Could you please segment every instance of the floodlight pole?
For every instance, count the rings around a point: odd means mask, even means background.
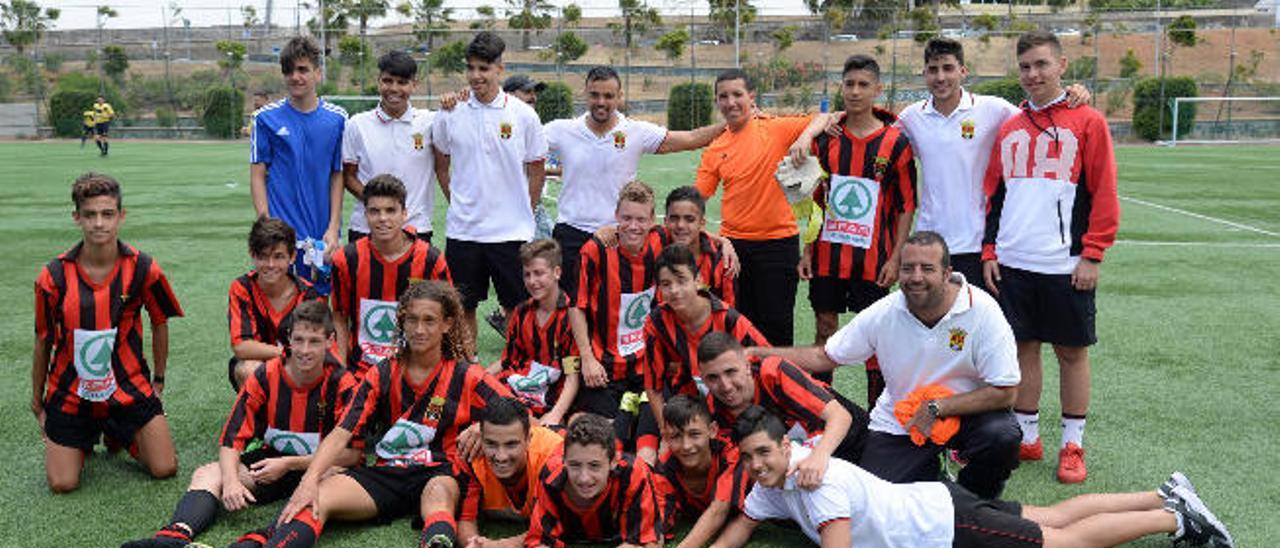
[[[328,23],[325,11],[325,4],[324,0],[319,0],[319,5],[320,37],[322,50],[321,61],[321,72],[324,78],[328,79],[327,66],[327,58],[328,52],[326,48],[326,28]]]
[[[734,34],[735,56],[735,68],[741,68],[740,59],[740,8],[741,0],[735,0],[735,19]]]

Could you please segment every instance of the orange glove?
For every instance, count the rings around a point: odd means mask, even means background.
[[[909,423],[920,407],[930,400],[944,399],[953,395],[953,390],[941,385],[926,385],[913,391],[904,398],[896,403],[894,407],[894,414],[898,421],[904,426]],[[909,433],[912,442],[918,446],[922,446],[927,440],[939,445],[944,445],[960,430],[960,417],[935,417],[928,440],[914,425]]]

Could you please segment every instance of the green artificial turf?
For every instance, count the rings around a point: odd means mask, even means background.
[[[7,426],[0,433],[4,472],[0,477],[0,546],[114,546],[127,539],[148,536],[166,522],[194,467],[216,458],[215,439],[234,396],[224,380],[228,345],[225,313],[227,284],[250,267],[245,239],[254,214],[249,199],[246,143],[148,143],[116,141],[108,159],[71,141],[0,143],[0,236],[8,247],[0,264],[0,300],[9,312],[0,316],[0,358],[12,380],[0,385]],[[1279,538],[1280,483],[1270,474],[1278,469],[1274,390],[1280,387],[1280,187],[1276,147],[1174,148],[1121,148],[1117,152],[1124,213],[1120,239],[1103,264],[1098,299],[1098,345],[1092,350],[1094,388],[1086,439],[1090,477],[1084,485],[1062,486],[1053,479],[1055,458],[1022,466],[1012,477],[1005,498],[1044,505],[1084,492],[1152,489],[1174,469],[1186,472],[1243,546],[1265,546]],[[127,218],[121,238],[156,257],[168,275],[187,315],[171,322],[171,357],[164,399],[178,449],[181,470],[174,479],[153,482],[127,457],[107,455],[100,449],[88,462],[79,491],[55,497],[46,488],[39,430],[28,409],[32,324],[32,283],[40,267],[79,238],[70,218],[69,182],[85,170],[105,171],[122,180]],[[330,526],[323,539],[325,546],[404,546],[417,542],[405,519],[386,526]],[[692,182],[697,153],[645,158],[640,175],[663,195],[676,186]],[[278,503],[223,517],[200,541],[219,546],[273,518]],[[1057,447],[1056,365],[1048,351],[1042,429],[1047,446]],[[839,371],[836,388],[860,402],[866,397],[861,371],[850,368]],[[754,539],[758,546],[793,546],[807,542],[797,533],[770,528]],[[797,342],[812,341],[812,316],[802,290],[797,302]],[[501,338],[481,324],[480,355],[487,362],[500,354]],[[1155,207],[1152,203],[1247,226],[1235,226]],[[443,243],[443,203],[436,210],[436,243]],[[719,199],[711,202],[708,217],[719,219]],[[1157,537],[1137,546],[1164,546],[1166,541]],[[508,533],[516,529],[509,525],[485,530]],[[481,304],[482,316],[496,304]]]

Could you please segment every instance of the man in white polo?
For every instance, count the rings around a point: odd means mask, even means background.
[[[433,232],[431,216],[434,206],[434,190],[431,186],[431,177],[436,176],[431,134],[432,111],[412,107],[410,99],[417,86],[417,64],[407,52],[391,50],[378,59],[379,74],[378,87],[381,98],[377,108],[357,114],[349,119],[343,135],[342,155],[345,188],[357,199],[349,223],[348,242],[368,236],[370,231],[361,198],[365,183],[379,174],[390,174],[403,182],[407,192],[406,205],[406,227],[412,227],[419,239],[430,242]],[[448,171],[437,175],[444,180],[442,187],[448,187]]]
[[[899,273],[900,289],[868,307],[819,347],[788,349],[751,349],[755,354],[778,354],[813,372],[828,372],[839,364],[861,363],[874,354],[878,359],[887,386],[872,409],[867,440],[859,466],[891,482],[938,481],[940,471],[939,453],[945,448],[955,449],[966,463],[956,482],[979,496],[990,499],[998,497],[1013,469],[1017,468],[1021,432],[1011,409],[1021,377],[1012,330],[994,298],[969,284],[962,274],[953,274],[945,241],[936,232],[920,231],[910,236],[903,247]],[[896,405],[928,390],[938,391],[922,398],[909,419],[894,415]],[[959,418],[958,430],[947,439],[929,438],[942,419]],[[909,434],[914,428],[924,437],[918,446]]]
[[[552,237],[561,244],[563,255],[561,285],[570,295],[577,295],[579,251],[596,230],[616,222],[614,213],[620,189],[636,177],[640,157],[644,154],[661,154],[697,149],[705,146],[724,130],[723,123],[688,131],[672,131],[652,123],[630,119],[617,110],[624,102],[619,75],[609,66],[595,66],[587,73],[585,91],[588,111],[577,118],[550,121],[544,128],[550,153],[558,156],[562,170],[563,187],[558,198],[558,214]]]
[[[968,74],[962,45],[956,39],[932,38],[925,47],[923,77],[932,97],[917,102],[903,109],[899,115],[898,124],[908,136],[921,171],[915,229],[933,231],[943,235],[950,249],[953,270],[962,273],[974,287],[982,287],[981,243],[985,224],[985,202],[982,185],[994,141],[1003,122],[1019,112],[1019,108],[1001,97],[973,94],[962,87]],[[1067,89],[1071,106],[1088,103],[1090,95],[1083,86],[1074,85]]]
[[[500,86],[505,45],[499,36],[487,31],[477,34],[465,51],[470,98],[450,111],[439,112],[433,122],[432,141],[438,152],[436,170],[445,173],[452,164],[455,172],[441,184],[449,204],[446,221],[446,257],[451,274],[463,298],[469,341],[467,351],[475,355],[476,306],[487,298],[490,279],[494,284],[500,306],[508,311],[528,297],[523,285],[519,246],[534,237],[534,207],[540,199],[544,182],[544,160],[548,149],[537,113],[527,104],[503,92]]]

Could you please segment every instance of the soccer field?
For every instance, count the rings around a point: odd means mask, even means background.
[[[228,283],[250,267],[245,238],[254,216],[249,197],[246,143],[114,143],[109,159],[71,141],[0,143],[0,237],[10,246],[0,266],[0,301],[12,308],[0,318],[0,362],[14,375],[0,389],[7,424],[0,436],[6,471],[0,475],[0,546],[116,546],[124,540],[149,536],[167,520],[194,467],[216,458],[216,439],[234,396],[226,382]],[[1083,492],[1151,490],[1175,470],[1185,471],[1242,546],[1265,546],[1280,538],[1280,483],[1272,474],[1280,469],[1274,390],[1280,387],[1280,164],[1280,147],[1143,148],[1117,150],[1123,217],[1119,240],[1103,263],[1098,296],[1098,344],[1092,353],[1094,388],[1086,440],[1090,477],[1083,485],[1063,486],[1054,481],[1055,458],[1025,465],[1014,473],[1005,498],[1046,505]],[[55,498],[46,488],[39,430],[29,411],[34,278],[43,264],[78,241],[79,231],[71,221],[70,182],[89,169],[109,173],[122,181],[127,218],[120,237],[155,257],[168,274],[187,316],[171,320],[171,354],[164,400],[178,449],[180,469],[176,478],[153,482],[130,458],[97,452],[88,462],[81,489]],[[403,546],[418,542],[406,519],[384,526],[329,526],[322,541],[325,546]],[[640,175],[663,195],[676,186],[692,183],[697,153],[645,158]],[[273,518],[279,503],[227,516],[198,540],[218,547]],[[1042,430],[1047,445],[1058,443],[1056,363],[1048,352]],[[837,389],[861,404],[866,395],[861,369],[845,368],[837,375]],[[797,300],[797,342],[812,341],[812,315],[803,294]],[[501,338],[481,322],[480,356],[487,363],[501,352]],[[799,545],[800,535],[775,529],[758,538],[758,545]],[[443,204],[437,204],[435,242],[443,244]],[[707,211],[710,219],[719,219],[718,198]],[[1165,546],[1163,538],[1135,545]],[[497,304],[481,304],[482,315]]]

